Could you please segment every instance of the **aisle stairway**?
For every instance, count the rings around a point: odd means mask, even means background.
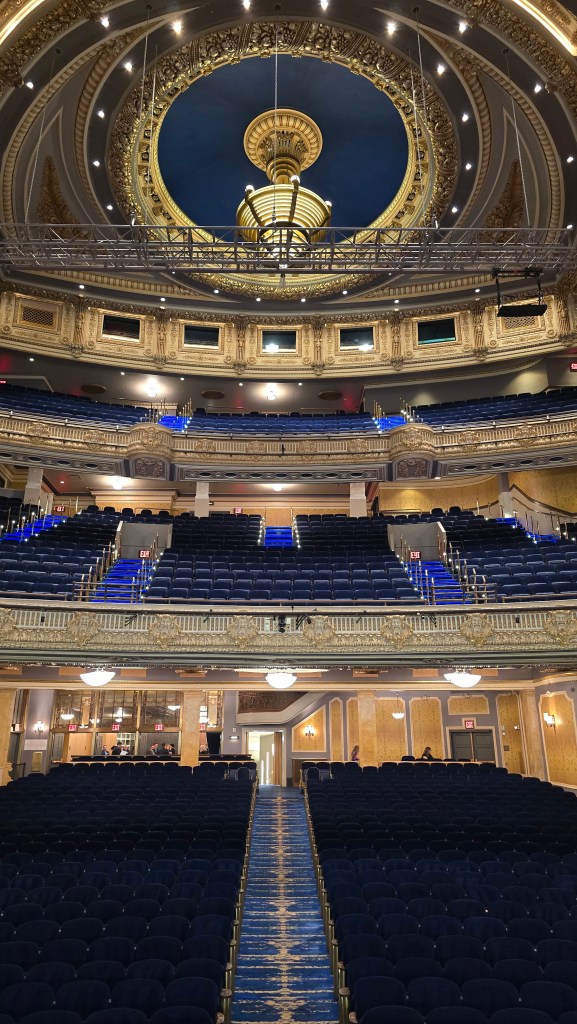
[[[106,575],[95,589],[90,601],[98,603],[129,603],[141,600],[141,591],[148,581],[152,572],[141,559],[118,559],[111,567]]]
[[[412,581],[419,589],[421,593],[429,603],[444,604],[458,604],[469,603],[470,599],[464,592],[463,588],[448,568],[442,562],[433,560],[420,560],[407,563],[407,571]]]
[[[315,882],[303,799],[298,790],[262,787],[256,802],[242,928],[232,1010],[232,1024],[332,1024],[339,1019]]]
[[[21,529],[16,529],[2,534],[0,540],[5,541],[12,540],[25,541],[65,521],[67,517],[63,515],[47,515],[28,523]]]
[[[286,548],[293,547],[293,535],[291,526],[285,527],[266,527],[264,537],[263,547],[277,547]]]

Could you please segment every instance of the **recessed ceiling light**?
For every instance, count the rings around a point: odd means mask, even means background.
[[[305,303],[306,302],[306,298],[305,297],[301,297],[301,303]]]
[[[166,298],[165,297],[161,297],[160,299],[160,303],[161,301],[162,303],[166,302]]]
[[[219,294],[219,289],[217,288],[214,289],[214,294]]]
[[[59,483],[61,484],[65,484],[65,481],[64,480],[60,480]]]
[[[468,162],[465,165],[465,170],[469,171],[471,170],[473,166],[472,163]]]
[[[259,302],[261,301],[261,297],[256,297],[256,301]]]
[[[248,11],[250,8],[251,4],[251,0],[242,0],[242,2],[244,9]]]
[[[245,386],[244,385],[243,382],[238,382],[238,386],[241,387]]]
[[[133,69],[133,65],[131,61],[128,61],[124,62],[123,66],[126,71],[131,72]]]
[[[185,379],[185,377],[181,376],[180,379],[180,381],[184,381]]]
[[[102,119],[106,118],[105,117],[105,112],[103,109],[99,109],[97,112],[97,116]]]
[[[120,375],[124,376],[125,375],[125,371],[120,371]]]
[[[329,4],[329,0],[320,0],[321,9],[324,11],[328,10]]]
[[[391,20],[387,22],[387,35],[392,36],[395,32],[397,28],[397,23]]]
[[[463,113],[461,117],[462,122],[466,123],[469,119],[469,114],[467,113]]]
[[[447,69],[446,65],[443,63],[439,63],[437,66],[437,74],[440,75],[444,74],[444,73]]]
[[[567,157],[566,162],[568,163],[572,163],[574,160],[575,159],[573,155],[571,155]]]
[[[347,289],[343,289],[342,292],[343,295],[347,295],[348,294],[348,290]]]
[[[451,209],[451,211],[454,215],[455,214],[458,212],[458,208],[457,206],[453,206]]]
[[[35,360],[34,357],[29,357],[29,361],[32,362],[36,361]]]
[[[113,205],[111,204],[107,204],[106,208],[107,210],[112,211],[113,209]]]
[[[80,290],[84,290],[85,289],[85,285],[83,284],[79,284],[79,286],[78,286]]]
[[[180,34],[182,30],[182,22],[181,20],[177,20],[173,22],[172,23],[172,27],[174,31],[176,34]]]
[[[399,304],[400,300],[398,298],[394,300],[395,305],[396,304]]]
[[[567,230],[571,230],[573,229],[573,225],[572,223],[568,223],[566,227],[567,227]]]
[[[103,15],[100,19],[100,21],[103,27],[108,28],[110,24],[110,23],[109,19],[107,15]]]
[[[458,26],[458,30],[460,34],[462,34],[466,31],[469,26],[467,21],[465,20],[460,20]]]
[[[298,382],[298,386],[301,387],[303,386],[302,382]]]
[[[480,293],[480,288],[476,288],[475,291],[475,293]]]
[[[277,492],[281,492],[284,488],[283,485],[279,484],[272,484],[272,489]]]
[[[542,91],[543,87],[543,86],[540,82],[536,82],[534,86],[534,93],[538,93]]]
[[[100,167],[100,161],[96,159],[92,161],[94,167]]]
[[[34,85],[33,81],[29,80],[25,82],[26,86],[26,87],[30,89],[34,89]]]

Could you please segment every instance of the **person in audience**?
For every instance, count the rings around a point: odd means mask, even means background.
[[[426,746],[422,754],[420,759],[430,761],[435,760],[431,750],[431,746]]]
[[[129,756],[130,754],[130,748],[128,744],[124,743],[120,745],[120,756]]]
[[[150,758],[157,757],[159,750],[159,746],[158,742],[153,742],[150,746],[146,753],[145,757]]]
[[[360,758],[360,750],[359,745],[355,745],[351,751],[350,760],[352,761],[359,762]]]
[[[161,759],[168,759],[172,756],[170,750],[167,748],[170,746],[163,742],[156,756]]]
[[[200,744],[199,751],[199,756],[204,756],[206,757],[209,753],[209,748],[205,741],[204,742]]]
[[[110,752],[111,756],[120,756],[121,752],[121,747],[119,743],[115,743],[111,748]]]
[[[101,749],[101,756],[108,757],[110,753],[109,749],[104,744]]]
[[[170,754],[171,757],[176,755],[174,754],[176,753],[174,744],[170,743],[169,743],[165,745],[167,749]]]

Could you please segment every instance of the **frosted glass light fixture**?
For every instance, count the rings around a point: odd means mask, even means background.
[[[472,673],[466,670],[456,670],[444,674],[444,678],[459,688],[466,689],[472,688],[480,682],[482,676],[479,674]]]

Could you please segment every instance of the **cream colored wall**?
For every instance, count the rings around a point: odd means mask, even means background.
[[[426,512],[435,507],[446,509],[453,505],[475,511],[478,503],[481,509],[493,502],[498,501],[498,485],[496,476],[475,478],[467,478],[458,484],[448,485],[442,483],[430,486],[418,484],[411,487],[383,484],[379,484],[379,502],[381,511],[393,513],[397,512],[414,511]]]
[[[515,472],[509,473],[509,481],[512,488],[516,487],[531,499],[561,512],[573,514],[577,514],[577,470],[573,467],[557,468]]]

